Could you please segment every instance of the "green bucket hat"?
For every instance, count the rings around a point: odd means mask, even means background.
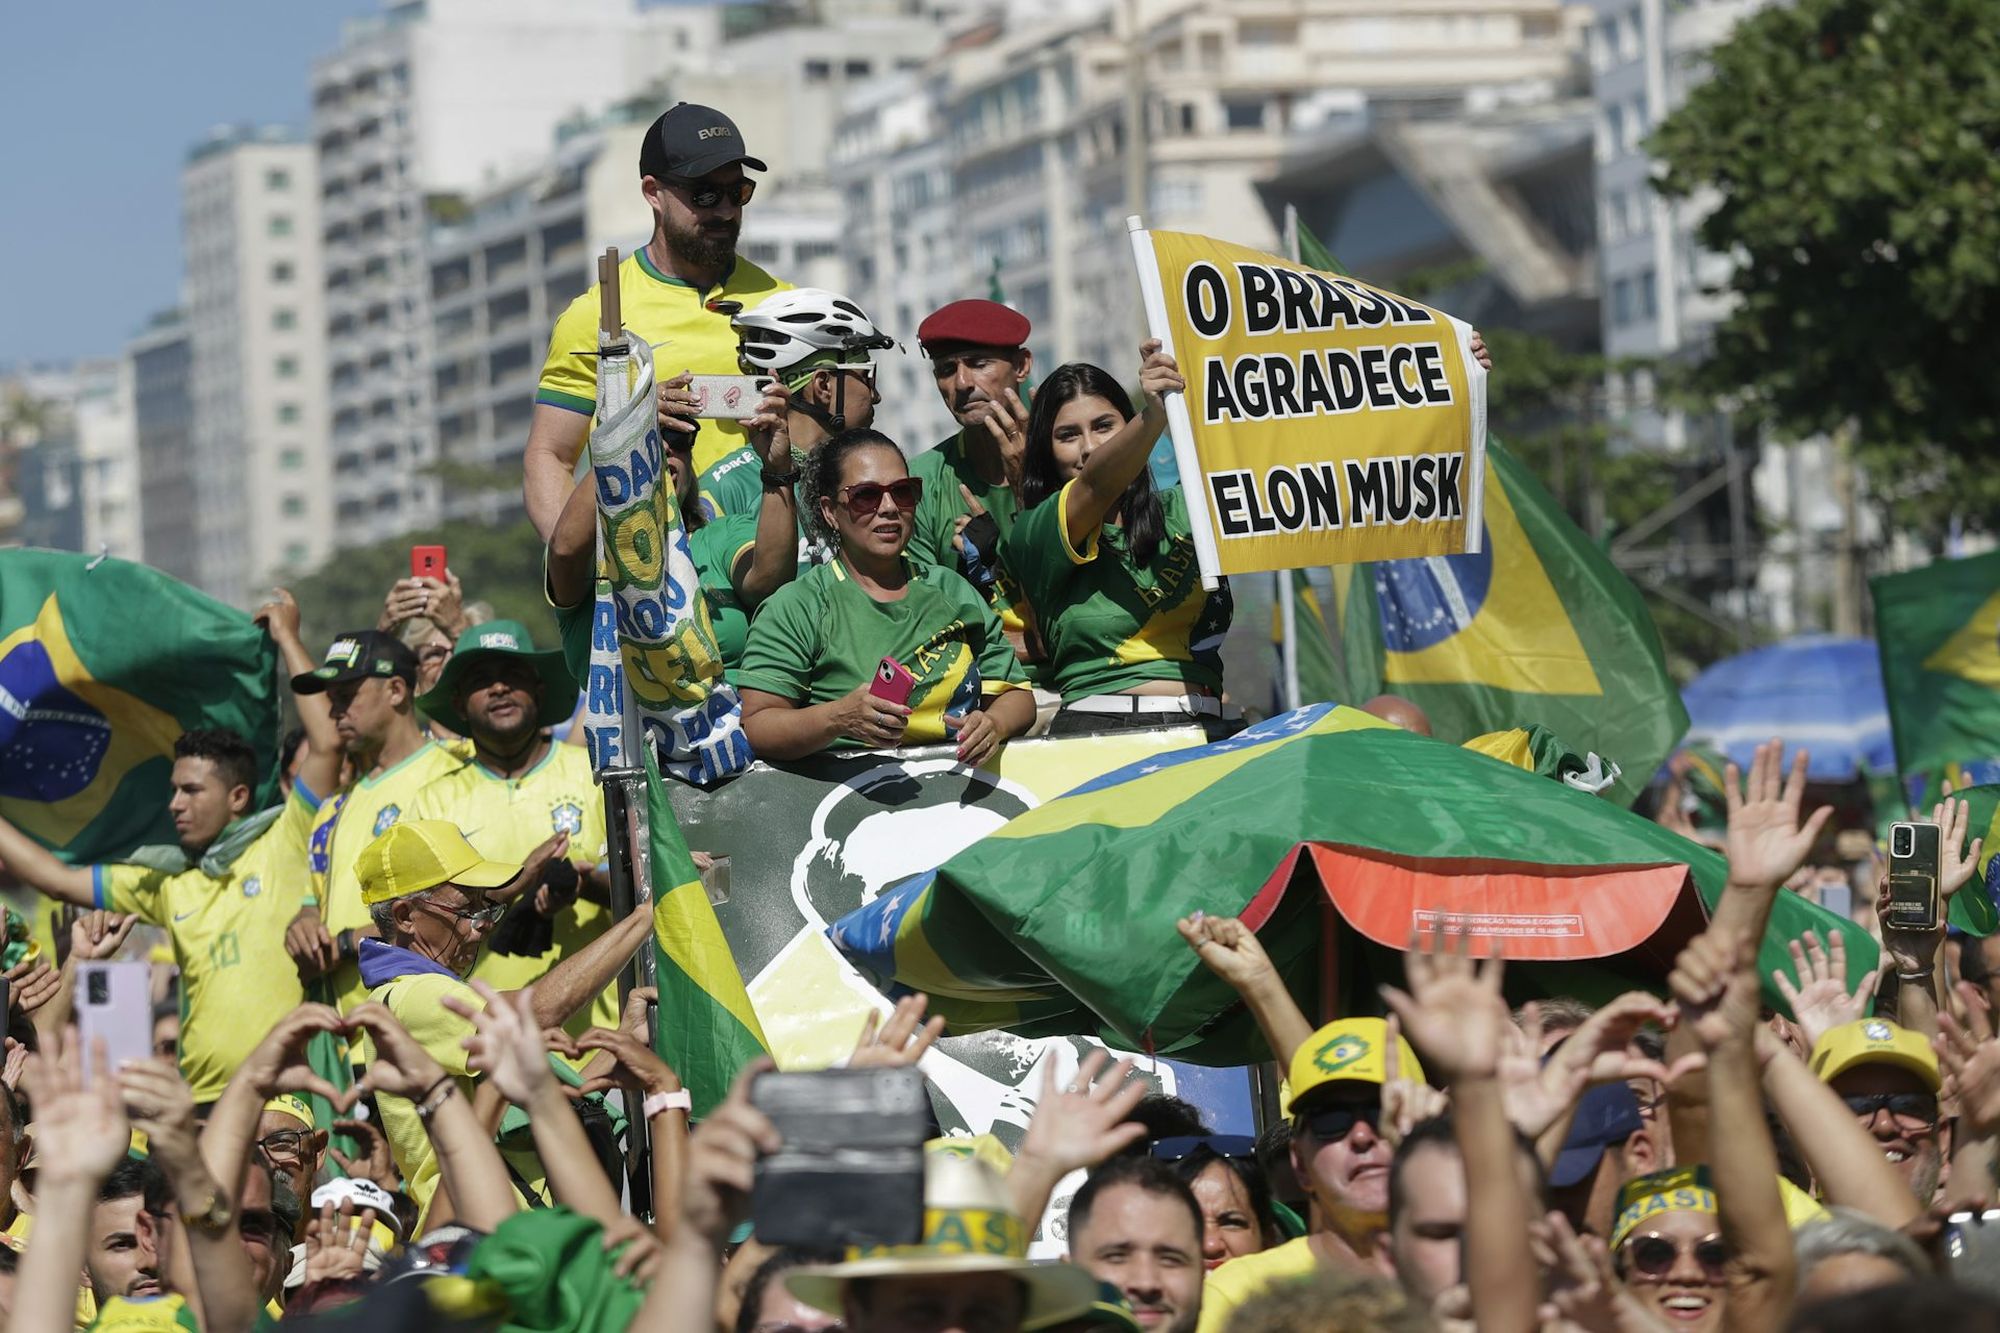
[[[559,650],[538,651],[526,626],[514,620],[495,620],[471,627],[460,635],[436,685],[416,700],[419,711],[460,735],[469,735],[469,725],[456,706],[455,695],[465,672],[482,657],[501,656],[522,660],[538,674],[544,686],[537,726],[554,726],[569,718],[574,708],[578,686]]]

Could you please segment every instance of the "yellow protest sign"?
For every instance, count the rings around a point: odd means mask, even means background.
[[[1446,314],[1365,283],[1202,235],[1133,231],[1151,331],[1165,342],[1188,382],[1185,395],[1169,395],[1167,408],[1205,574],[1224,574],[1461,553],[1479,548],[1484,472],[1485,374],[1470,355],[1470,327]]]

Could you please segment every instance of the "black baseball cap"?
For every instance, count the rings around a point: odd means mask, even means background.
[[[374,678],[399,678],[414,686],[417,673],[417,661],[412,651],[394,636],[372,629],[341,634],[331,644],[320,667],[292,677],[291,686],[296,693],[310,694],[323,692],[335,684]]]
[[[759,171],[769,170],[764,162],[748,154],[735,123],[718,109],[682,101],[658,117],[648,130],[642,144],[639,164],[642,177],[696,179],[736,161],[747,167]]]

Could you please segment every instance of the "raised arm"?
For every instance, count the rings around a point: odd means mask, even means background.
[[[1857,1209],[1889,1228],[1900,1228],[1924,1214],[1922,1208],[1874,1140],[1832,1089],[1813,1074],[1786,1043],[1760,1024],[1756,1041],[1765,1094],[1802,1156],[1827,1203]]]
[[[653,919],[649,911],[633,911],[578,952],[569,955],[532,987],[532,1008],[537,1029],[561,1026],[604,991],[639,948],[652,940]]]
[[[533,408],[529,436],[524,449],[524,497],[526,508],[540,538],[550,540],[569,493],[573,471],[588,438],[592,415],[540,402]]]
[[[1142,411],[1100,447],[1091,452],[1075,482],[1066,489],[1065,526],[1071,540],[1079,548],[1095,534],[1135,478],[1147,465],[1152,448],[1167,425],[1162,393],[1184,391],[1186,385],[1172,357],[1164,354],[1160,340],[1150,339],[1142,344],[1141,390],[1147,396]]]
[[[732,584],[747,606],[756,607],[776,589],[796,576],[798,560],[798,516],[795,484],[767,484],[763,488],[752,551],[731,574]],[[759,456],[763,472],[772,475],[796,474],[787,425],[789,394],[782,382],[772,381],[755,415],[743,423],[751,444]]]
[[[343,752],[326,693],[301,694],[293,692],[293,701],[306,736],[307,752],[298,776],[316,800],[330,796],[337,785]],[[278,651],[287,678],[307,673],[318,666],[300,635],[300,610],[289,591],[279,588],[259,609],[254,619],[265,627]]]
[[[1147,1088],[1143,1081],[1131,1078],[1135,1063],[1123,1058],[1101,1078],[1108,1055],[1095,1049],[1083,1058],[1074,1077],[1061,1090],[1056,1087],[1054,1062],[1044,1063],[1042,1085],[1020,1152],[1007,1178],[1007,1189],[1016,1214],[1029,1226],[1035,1226],[1045,1211],[1054,1188],[1068,1172],[1098,1165],[1145,1136],[1143,1125],[1126,1119],[1144,1098]]]
[[[1939,1034],[1939,1003],[1946,993],[1938,975],[1938,963],[1946,933],[1948,903],[1975,875],[1984,839],[1973,839],[1968,849],[1965,840],[1970,813],[1967,801],[1951,799],[1947,798],[1933,807],[1930,820],[1940,829],[1939,908],[1937,925],[1931,930],[1910,929],[1892,924],[1887,914],[1888,899],[1886,879],[1879,885],[1876,907],[1884,949],[1897,973],[1895,1006],[1898,1023],[1933,1039]]]
[[[67,865],[11,823],[0,818],[0,862],[12,876],[46,896],[88,908],[96,907],[92,867]]]
[[[1182,937],[1209,969],[1233,988],[1248,1007],[1281,1070],[1288,1068],[1293,1054],[1309,1040],[1314,1028],[1292,997],[1254,933],[1237,918],[1208,916],[1199,912],[1176,923]]]
[[[78,1275],[84,1269],[97,1190],[128,1152],[130,1128],[115,1079],[111,1077],[101,1039],[90,1053],[92,1082],[84,1084],[84,1055],[73,1029],[62,1039],[28,1058],[24,1080],[37,1118],[36,1147],[41,1161],[37,1179],[34,1242],[21,1260],[9,1321],[11,1329],[71,1329],[76,1306]]]

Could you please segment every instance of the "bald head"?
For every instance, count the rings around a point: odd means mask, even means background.
[[[1412,702],[1391,694],[1381,694],[1369,700],[1361,706],[1362,711],[1381,719],[1396,727],[1428,737],[1432,735],[1431,723],[1424,711]]]

